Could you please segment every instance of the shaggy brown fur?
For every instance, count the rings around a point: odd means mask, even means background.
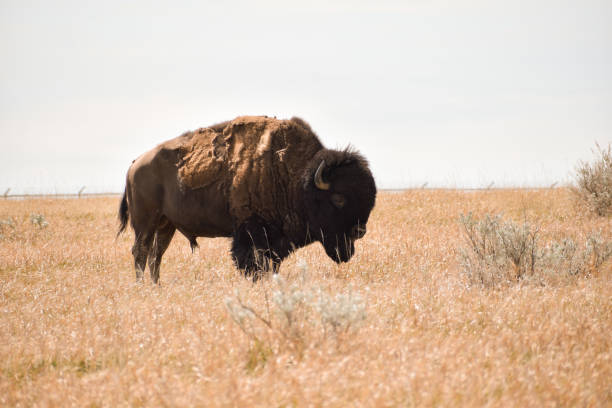
[[[298,180],[304,170],[304,163],[318,152],[322,147],[317,137],[306,122],[298,118],[283,120],[266,117],[243,116],[217,127],[199,129],[191,134],[180,148],[183,161],[179,163],[179,181],[186,188],[194,189],[206,187],[211,183],[222,179],[220,194],[227,195],[231,214],[239,224],[255,213],[266,219],[281,219],[291,212],[291,203],[295,202],[292,189],[286,184],[288,180]]]

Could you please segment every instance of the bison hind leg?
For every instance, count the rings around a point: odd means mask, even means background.
[[[149,269],[152,281],[158,284],[160,270],[160,266],[162,257],[169,245],[174,235],[176,228],[171,224],[167,218],[162,217],[156,230],[154,240],[148,255]]]
[[[135,232],[135,240],[132,248],[132,252],[134,259],[134,263],[136,275],[136,280],[141,282],[146,265],[148,256],[154,236],[155,231]]]

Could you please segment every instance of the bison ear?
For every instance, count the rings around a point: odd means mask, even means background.
[[[325,168],[325,160],[322,160],[317,169],[315,173],[314,180],[315,185],[318,189],[323,190],[329,190],[331,186],[330,183],[324,181],[323,178],[323,172]]]

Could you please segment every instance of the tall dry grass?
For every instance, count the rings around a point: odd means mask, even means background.
[[[495,288],[470,285],[460,267],[459,252],[465,241],[458,217],[471,211],[476,217],[499,213],[520,222],[524,217],[539,225],[541,241],[578,238],[591,231],[601,231],[602,237],[612,238],[611,221],[584,213],[573,205],[572,193],[565,189],[533,191],[511,190],[468,193],[456,191],[410,191],[398,194],[381,193],[364,238],[357,243],[357,253],[351,262],[337,267],[316,244],[295,253],[281,267],[281,280],[266,279],[254,285],[237,274],[229,257],[229,242],[224,239],[200,239],[200,250],[192,256],[187,240],[177,235],[163,261],[160,286],[136,284],[130,255],[131,237],[128,233],[115,241],[117,199],[0,201],[0,254],[0,406],[310,406],[611,406],[612,355],[610,351],[612,327],[612,282],[609,262],[597,275],[567,279],[546,286],[519,283]],[[294,300],[290,324],[285,311],[289,297]]]

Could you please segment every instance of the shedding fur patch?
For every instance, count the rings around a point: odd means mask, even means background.
[[[183,159],[182,163],[179,167],[179,176],[182,184],[190,188],[199,188],[207,186],[211,183],[218,179],[221,173],[226,168],[227,152],[227,144],[223,138],[223,135],[211,129],[200,129],[193,134],[189,141],[181,147],[183,155]]]
[[[221,192],[229,195],[230,212],[240,220],[256,213],[265,217],[285,216],[288,209],[291,191],[290,185],[298,181],[308,162],[323,146],[308,124],[301,119],[281,120],[265,117],[243,116],[221,126],[199,129],[186,138],[180,147],[181,157],[178,170],[180,183],[185,188],[195,189],[208,187],[215,184],[226,191]]]

